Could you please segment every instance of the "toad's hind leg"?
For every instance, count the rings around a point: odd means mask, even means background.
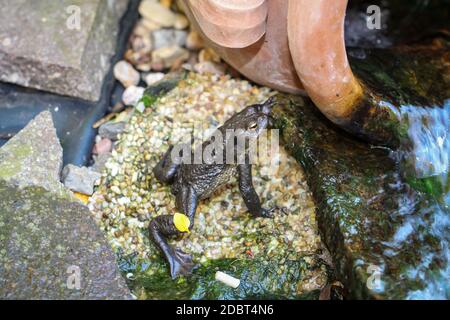
[[[179,235],[183,233],[176,228],[174,224],[172,215],[163,215],[155,218],[150,222],[149,229],[150,237],[153,241],[160,249],[169,263],[171,276],[174,280],[178,275],[190,275],[196,266],[193,261],[190,255],[177,248],[175,248],[169,245],[166,238],[172,236]],[[177,209],[189,217],[190,222],[189,229],[192,230],[195,213],[197,206],[197,197],[193,189],[189,187],[183,187],[177,195]]]

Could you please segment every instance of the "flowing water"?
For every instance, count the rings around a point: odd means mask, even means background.
[[[407,217],[402,227],[398,229],[393,241],[401,241],[412,235],[414,231],[420,228],[428,228],[428,233],[436,242],[438,260],[436,262],[436,255],[429,254],[423,256],[421,262],[407,272],[410,278],[431,279],[435,281],[427,281],[428,285],[424,288],[411,292],[408,298],[417,299],[437,298],[448,299],[450,295],[450,252],[449,248],[450,232],[450,181],[449,177],[450,161],[450,100],[446,100],[442,107],[428,107],[404,106],[400,108],[401,121],[408,125],[408,138],[396,154],[400,161],[402,173],[411,186],[420,193],[428,196],[427,205],[420,208],[420,215]],[[430,266],[437,263],[439,265],[433,275],[429,273]],[[424,224],[421,215],[429,216],[432,218],[427,220],[432,223]]]

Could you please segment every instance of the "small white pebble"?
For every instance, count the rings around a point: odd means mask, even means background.
[[[240,284],[240,280],[236,278],[224,273],[220,271],[217,271],[215,275],[215,279],[231,287],[236,289]]]
[[[143,102],[139,102],[136,107],[136,110],[140,112],[141,113],[143,113],[145,109],[145,104]]]

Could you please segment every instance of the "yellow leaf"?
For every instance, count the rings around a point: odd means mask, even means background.
[[[179,213],[175,213],[173,220],[175,226],[179,231],[184,232],[190,233],[189,228],[190,224],[190,220],[189,219],[186,215]]]
[[[84,204],[87,204],[89,200],[90,197],[87,195],[76,192],[73,192],[74,196],[78,199]]]

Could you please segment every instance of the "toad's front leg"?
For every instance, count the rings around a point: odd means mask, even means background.
[[[276,207],[271,209],[266,209],[262,207],[259,197],[256,192],[253,185],[252,181],[251,164],[242,164],[238,166],[239,182],[239,186],[240,192],[249,211],[254,217],[262,217],[273,218],[273,211],[277,209]]]
[[[176,173],[179,167],[179,164],[174,163],[172,160],[172,151],[174,147],[175,146],[170,146],[168,150],[160,161],[153,170],[153,172],[158,181],[162,183],[171,184],[173,181]]]
[[[166,237],[184,234],[175,227],[172,215],[163,215],[155,218],[150,222],[149,229],[150,237],[163,253],[170,266],[170,271],[172,279],[174,279],[180,275],[190,275],[195,267],[195,265],[190,255],[177,248],[170,246],[167,241]],[[190,220],[189,230],[192,230],[195,213],[197,206],[197,197],[191,187],[183,187],[181,191],[177,195],[177,209],[185,214]]]

